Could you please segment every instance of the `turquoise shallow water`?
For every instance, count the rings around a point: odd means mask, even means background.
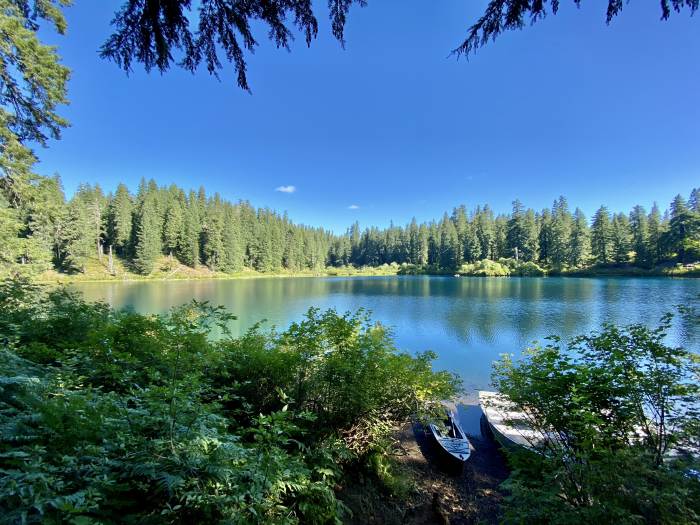
[[[437,366],[457,372],[462,376],[467,392],[488,387],[491,363],[502,353],[518,353],[534,341],[553,334],[566,338],[593,330],[603,322],[653,324],[676,305],[697,302],[700,295],[700,280],[657,278],[467,278],[416,276],[399,277],[333,278],[275,278],[232,280],[110,283],[86,283],[73,285],[90,300],[103,300],[118,308],[128,307],[140,312],[159,313],[194,298],[224,305],[239,318],[232,325],[234,334],[242,332],[261,319],[281,328],[300,318],[309,307],[334,308],[340,311],[353,310],[362,307],[371,311],[374,318],[391,327],[399,348],[413,352],[430,349],[438,353]],[[669,337],[671,342],[700,350],[700,327],[678,318]]]

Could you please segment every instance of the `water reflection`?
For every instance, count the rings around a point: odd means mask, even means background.
[[[270,325],[283,327],[300,318],[310,306],[348,311],[363,307],[372,311],[375,318],[392,327],[399,347],[408,351],[435,350],[439,355],[438,365],[461,373],[467,389],[487,387],[491,363],[501,353],[518,353],[533,342],[553,333],[565,338],[597,328],[602,323],[655,323],[675,305],[688,303],[700,296],[700,280],[610,278],[606,279],[564,278],[469,278],[406,276],[407,277],[255,279],[251,280],[108,283],[89,283],[74,285],[90,300],[104,300],[117,308],[130,307],[137,311],[158,313],[193,299],[224,305],[239,318],[231,326],[233,334],[240,334],[260,319],[267,319]],[[691,321],[678,318],[670,335],[671,342],[699,349],[700,328]]]

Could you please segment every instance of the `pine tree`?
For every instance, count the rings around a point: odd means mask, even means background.
[[[539,225],[538,226],[539,234],[538,238],[539,242],[539,259],[542,263],[547,264],[551,263],[552,245],[552,219],[550,211],[548,209],[544,209],[539,215],[538,220]]]
[[[658,206],[655,202],[654,204],[648,218],[648,237],[647,246],[645,250],[648,255],[649,264],[653,266],[663,259],[663,248],[662,244],[664,235],[664,229],[662,223],[662,218]]]
[[[107,233],[108,241],[112,244],[119,255],[126,257],[131,253],[131,243],[133,224],[132,224],[134,208],[133,201],[128,189],[125,185],[120,183],[117,188],[116,192],[109,205],[107,213]]]
[[[64,229],[63,249],[62,250],[65,255],[64,265],[67,269],[78,270],[85,272],[87,259],[95,254],[95,247],[93,237],[93,227],[90,210],[84,201],[76,196],[71,201],[68,207],[67,219],[67,223]]]
[[[452,221],[456,230],[458,238],[458,268],[466,259],[466,246],[469,224],[465,206],[461,206],[454,209],[452,215]]]
[[[484,259],[496,259],[496,241],[494,227],[494,220],[493,213],[487,205],[482,208],[477,207],[474,218],[475,233],[479,242],[481,257]]]
[[[287,227],[285,238],[285,249],[283,257],[283,263],[284,267],[294,272],[302,271],[305,263],[303,253],[303,231],[299,228]],[[344,256],[342,253],[338,255],[338,264],[344,265]]]
[[[598,264],[607,264],[613,260],[612,231],[612,227],[610,223],[610,214],[605,206],[601,206],[593,217],[593,223],[591,226],[591,251]]]
[[[232,205],[227,205],[225,209],[223,239],[225,257],[223,265],[223,269],[228,272],[238,272],[242,270],[244,266],[244,260],[245,248],[238,218],[237,210]]]
[[[439,226],[440,244],[440,251],[438,263],[441,268],[452,271],[458,268],[458,264],[461,259],[458,236],[457,231],[453,223],[445,213]]]
[[[92,187],[89,185],[80,185],[76,193],[75,198],[80,199],[84,204],[88,212],[89,232],[89,237],[93,244],[93,254],[101,260],[103,253],[103,240],[106,234],[107,201],[99,185]]]
[[[571,246],[569,264],[574,267],[581,267],[586,264],[590,256],[590,232],[586,218],[582,210],[576,207],[573,218],[571,233]]]
[[[537,228],[535,215],[532,210],[525,210],[521,202],[517,200],[513,202],[513,209],[508,223],[507,244],[507,256],[514,256],[516,254],[519,259],[525,261],[534,261],[537,256],[538,249]]]
[[[552,210],[551,237],[550,259],[552,264],[556,267],[562,267],[566,265],[570,259],[571,238],[572,218],[568,208],[568,203],[564,197],[560,196],[554,203]]]
[[[700,188],[695,188],[690,192],[690,197],[688,203],[690,210],[696,213],[700,213]]]
[[[429,255],[430,233],[428,227],[424,224],[419,225],[419,255],[418,264],[422,266],[429,264]]]
[[[635,264],[642,266],[649,267],[653,265],[652,257],[649,251],[649,234],[648,219],[645,208],[637,204],[630,214],[629,220],[631,232],[631,245],[632,249],[635,253]]]
[[[507,216],[500,214],[494,219],[494,231],[495,249],[494,258],[497,259],[507,256],[507,235],[508,221]]]
[[[138,210],[135,220],[136,237],[134,265],[138,272],[144,274],[148,274],[153,271],[157,259],[162,253],[162,224],[158,212],[157,196],[153,192],[148,192],[144,197]]]
[[[609,212],[605,206],[601,206],[596,212],[593,219],[591,230],[591,244],[592,254],[598,264],[609,264],[613,259],[613,252],[612,229]]]
[[[421,251],[419,232],[419,228],[415,217],[413,217],[409,226],[408,229],[409,246],[408,253],[408,262],[412,264],[420,264],[420,249]]]
[[[204,262],[210,269],[215,271],[221,269],[225,262],[224,231],[225,217],[222,203],[219,195],[215,194],[214,198],[207,203],[204,213],[205,218],[202,230],[202,254]]]
[[[611,225],[611,237],[613,252],[613,260],[617,263],[626,263],[629,259],[629,253],[631,250],[631,234],[629,221],[626,215],[622,213],[619,213],[614,215]]]
[[[525,208],[518,199],[513,201],[513,210],[508,221],[507,248],[507,255],[519,258],[524,258],[525,246],[527,239],[527,234],[525,228]]]
[[[35,191],[30,199],[25,202],[25,224],[24,232],[25,243],[35,244],[34,248],[29,247],[24,251],[32,253],[29,258],[32,263],[43,265],[45,270],[50,268],[52,263],[57,266],[61,266],[63,257],[62,248],[62,240],[65,236],[64,229],[66,225],[67,211],[64,195],[59,177],[55,176],[50,178],[42,177],[37,180],[34,187]]]
[[[165,211],[163,229],[163,246],[165,251],[170,257],[175,256],[179,259],[182,251],[183,244],[185,196],[177,187],[171,187],[168,191],[167,200],[165,207]]]
[[[0,262],[5,266],[10,266],[16,264],[19,260],[21,252],[21,243],[20,234],[22,227],[22,223],[17,209],[9,205],[4,195],[0,194]]]
[[[671,252],[675,252],[678,260],[682,262],[686,262],[688,248],[692,248],[693,256],[700,247],[696,248],[695,244],[700,242],[700,214],[696,213],[689,208],[686,202],[681,195],[677,195],[671,204],[671,216],[668,230],[666,234],[667,239],[666,243]]]
[[[187,199],[185,211],[183,232],[180,249],[180,260],[185,264],[192,267],[197,267],[200,263],[200,245],[199,241],[201,230],[200,215],[197,198],[194,192],[190,192]]]

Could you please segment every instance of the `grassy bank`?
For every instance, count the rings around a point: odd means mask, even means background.
[[[533,276],[592,277],[616,277],[620,276],[637,277],[700,277],[700,262],[686,265],[678,264],[666,264],[651,268],[644,268],[628,264],[602,265],[593,265],[581,268],[553,268],[536,264],[532,262],[524,262],[513,259],[501,259],[494,261],[486,259],[474,263],[464,264],[457,270],[447,270],[430,266],[406,265],[400,266],[399,275],[453,275],[475,277],[514,277]]]
[[[607,265],[594,265],[583,268],[555,269],[529,262],[520,262],[513,259],[485,260],[463,265],[457,270],[437,267],[394,263],[373,267],[369,266],[359,267],[350,266],[321,268],[317,270],[294,271],[283,269],[267,272],[260,272],[247,268],[231,273],[212,270],[205,266],[189,267],[167,257],[162,257],[153,272],[147,275],[135,272],[121,260],[115,259],[112,270],[108,269],[107,260],[90,259],[86,263],[84,271],[71,273],[60,272],[52,269],[33,275],[36,281],[47,283],[191,280],[276,278],[295,277],[351,277],[407,275],[450,275],[485,277],[552,276],[575,277],[700,277],[700,263],[687,265],[668,264],[651,268],[643,268],[629,264]],[[19,273],[29,273],[21,267],[0,271],[0,278],[5,278],[19,270]]]
[[[212,270],[205,266],[189,267],[167,257],[162,257],[159,261],[154,271],[147,275],[140,274],[132,270],[121,260],[114,260],[112,271],[109,270],[106,258],[101,261],[95,258],[88,260],[83,272],[66,273],[53,270],[48,270],[35,275],[35,281],[45,283],[98,282],[131,281],[160,281],[183,280],[239,279],[301,277],[319,277],[336,276],[340,277],[397,275],[402,267],[397,264],[385,265],[374,267],[363,267],[357,268],[352,266],[338,267],[328,267],[315,270],[294,271],[282,269],[270,272],[261,272],[246,268],[238,272],[229,273]],[[14,272],[7,270],[0,277],[5,278]]]

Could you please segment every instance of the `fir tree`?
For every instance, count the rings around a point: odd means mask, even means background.
[[[573,218],[571,233],[571,246],[569,264],[574,267],[580,267],[585,266],[590,256],[590,232],[586,218],[583,212],[578,208],[576,208]]]
[[[547,264],[551,261],[552,245],[552,219],[550,211],[548,209],[544,209],[539,215],[538,219],[539,227],[538,225],[539,235],[538,239],[539,241],[539,259],[542,263]]]
[[[551,235],[550,260],[555,267],[563,267],[570,261],[572,218],[568,208],[568,204],[565,198],[562,196],[554,202],[552,210]]]
[[[162,224],[158,212],[158,206],[155,194],[149,192],[144,198],[137,213],[135,222],[136,226],[136,237],[134,265],[138,272],[144,274],[148,274],[153,271],[157,259],[162,253],[162,244],[161,239],[162,233]]]
[[[180,256],[183,263],[189,266],[195,267],[200,264],[200,250],[199,241],[201,229],[200,215],[197,198],[194,192],[190,192],[188,196],[185,211],[184,224]]]
[[[632,249],[635,253],[635,263],[641,266],[649,267],[653,265],[652,256],[649,247],[649,230],[648,219],[645,208],[637,204],[632,210],[629,220],[631,232],[631,245]]]
[[[86,269],[86,263],[88,258],[95,255],[95,247],[93,237],[94,234],[90,211],[84,201],[76,196],[71,201],[68,207],[67,220],[67,224],[64,230],[63,249],[65,256],[64,263],[67,269],[85,271]]]
[[[648,244],[646,250],[645,250],[648,256],[649,264],[653,266],[659,262],[663,256],[663,249],[662,245],[664,232],[661,215],[657,204],[654,203],[648,218]]]
[[[598,264],[607,264],[613,260],[612,229],[609,212],[605,206],[601,206],[596,212],[593,219],[591,230],[591,246],[592,254]]]
[[[623,213],[619,213],[614,215],[611,225],[611,237],[613,253],[613,260],[617,263],[624,263],[628,262],[631,249],[631,232],[628,217]]]
[[[119,255],[126,257],[131,253],[131,243],[133,224],[132,225],[134,207],[132,198],[126,186],[120,183],[117,188],[116,192],[109,205],[107,213],[107,234],[109,242],[112,244]]]
[[[669,228],[666,234],[667,238],[666,244],[671,252],[675,252],[678,260],[682,262],[686,262],[686,252],[689,247],[694,245],[698,240],[700,232],[700,215],[691,210],[681,195],[677,195],[671,204],[671,215],[669,224]]]

